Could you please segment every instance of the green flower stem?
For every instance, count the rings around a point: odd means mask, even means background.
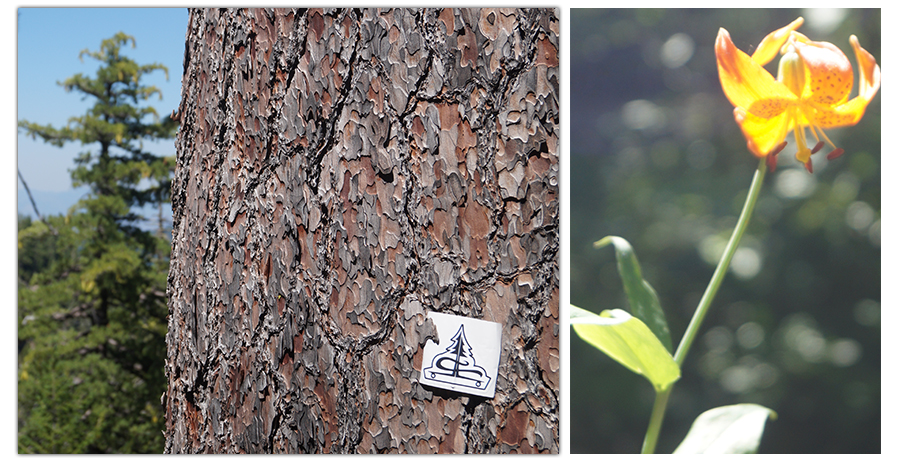
[[[672,384],[663,391],[657,392],[652,411],[650,421],[641,452],[643,454],[652,454],[654,453],[670,393],[672,389]]]
[[[692,344],[712,302],[724,278],[726,272],[748,224],[760,192],[766,171],[766,158],[760,158],[759,165],[754,175],[748,195],[734,231],[726,246],[721,259],[706,290],[703,295],[682,340],[677,348],[674,358],[677,364],[682,365],[689,349]]]
[[[674,356],[675,363],[681,366],[688,351],[693,342],[723,280],[731,261],[750,220],[754,207],[759,195],[766,172],[766,158],[760,158],[759,165],[754,176],[744,205],[735,228],[726,246],[722,256],[691,320]],[[671,385],[665,390],[657,393],[651,414],[651,418],[642,449],[642,453],[654,453],[671,389]]]

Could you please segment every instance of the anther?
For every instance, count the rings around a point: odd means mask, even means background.
[[[777,164],[777,160],[778,154],[787,146],[787,141],[784,141],[776,147],[766,155],[766,164],[770,172],[774,172],[776,168]]]
[[[766,164],[768,168],[770,173],[772,173],[775,171],[777,164],[777,154],[771,153],[766,156]]]
[[[810,157],[804,164],[809,173],[811,174],[813,173],[812,160]]]
[[[787,145],[787,141],[783,141],[779,146],[773,149],[773,154],[777,156]]]
[[[844,151],[842,148],[836,148],[834,151],[830,152],[827,156],[827,160],[832,160],[837,158],[843,155]]]
[[[815,154],[819,151],[824,147],[825,143],[824,141],[819,141],[814,147],[811,151],[811,155],[814,154]]]

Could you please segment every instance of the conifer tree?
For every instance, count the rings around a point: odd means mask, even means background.
[[[47,230],[40,221],[20,228],[19,240],[20,260],[29,259],[28,250],[51,245],[55,252],[52,262],[21,280],[18,298],[19,321],[18,444],[20,453],[162,452],[164,420],[159,399],[165,388],[163,372],[167,305],[165,295],[169,241],[140,227],[141,216],[134,210],[146,205],[156,206],[168,202],[174,158],[154,155],[143,150],[144,141],[173,138],[178,123],[169,118],[159,119],[157,111],[143,102],[161,93],[156,87],[143,84],[144,76],[156,71],[169,72],[162,64],[140,65],[121,54],[123,45],[135,45],[135,39],[121,32],[102,42],[99,50],[80,53],[102,63],[93,78],[77,74],[60,83],[67,91],[80,93],[95,102],[84,115],[71,118],[63,128],[20,121],[18,125],[29,136],[57,146],[79,141],[87,150],[77,156],[72,176],[74,186],[88,185],[90,192],[64,215],[46,218],[55,231]]]

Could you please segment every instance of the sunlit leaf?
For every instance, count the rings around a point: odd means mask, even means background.
[[[676,449],[673,453],[684,453],[737,454],[756,453],[758,448],[767,418],[776,419],[776,413],[770,409],[757,404],[739,404],[714,408],[703,413],[696,419],[683,442]]]
[[[608,236],[594,243],[596,249],[611,244],[615,247],[618,270],[634,316],[646,324],[670,353],[673,349],[670,333],[663,311],[656,292],[648,282],[643,279],[639,263],[631,245],[623,238],[612,236]]]
[[[680,368],[660,341],[643,322],[624,311],[616,309],[603,311],[598,315],[570,304],[570,322],[578,336],[629,369],[647,378],[658,392],[664,390],[680,378]]]

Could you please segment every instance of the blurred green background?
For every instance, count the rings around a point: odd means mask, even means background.
[[[609,234],[624,237],[634,246],[647,280],[656,288],[677,345],[707,284],[743,204],[757,161],[749,152],[719,83],[713,46],[719,27],[727,29],[737,47],[751,54],[763,36],[802,15],[806,21],[799,31],[815,40],[832,42],[849,57],[856,75],[851,98],[858,92],[858,65],[847,38],[852,34],[881,63],[881,10],[728,10],[573,9],[571,13],[571,303],[593,311],[628,307],[611,248],[595,250],[591,243]],[[841,158],[827,163],[824,151],[813,157],[815,174],[810,175],[794,158],[793,137],[781,155],[777,171],[768,174],[752,221],[672,393],[657,451],[672,452],[701,412],[717,406],[749,402],[771,407],[780,416],[767,424],[759,453],[876,453],[881,451],[880,200],[881,99],[878,93],[858,126],[826,131],[833,142],[847,151]],[[576,453],[639,453],[653,402],[652,386],[571,334],[571,452]],[[766,67],[775,75],[778,58]]]

